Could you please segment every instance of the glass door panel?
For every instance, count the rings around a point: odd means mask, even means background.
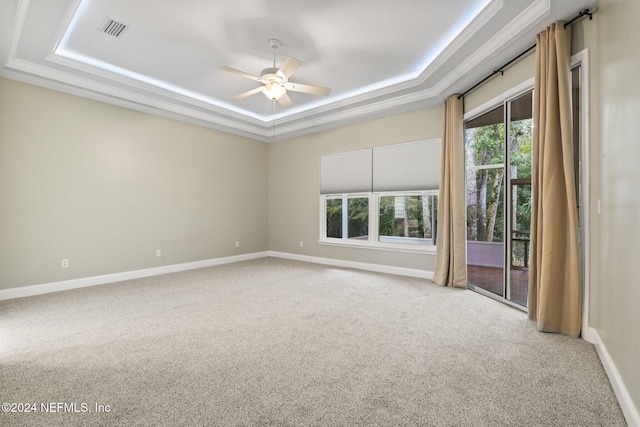
[[[509,238],[509,266],[507,299],[520,305],[527,307],[529,267],[530,224],[531,220],[531,169],[533,130],[532,110],[533,100],[531,91],[508,102],[507,106],[509,114],[507,137],[509,149],[509,177],[508,181],[510,213],[508,220]]]
[[[505,297],[504,276],[505,272],[504,221],[504,182],[505,178],[504,167],[504,107],[501,106],[467,123],[465,132],[467,237],[467,280],[472,287],[478,287],[501,297]]]
[[[528,283],[530,255],[530,227],[531,205],[531,179],[511,179],[511,192],[513,201],[511,211],[511,234],[509,299],[514,302],[526,307],[527,303]]]
[[[465,128],[466,205],[467,225],[467,279],[469,287],[499,299],[504,299],[526,307],[527,303],[528,284],[531,201],[531,164],[533,124],[532,119],[532,92],[528,92],[466,123]]]

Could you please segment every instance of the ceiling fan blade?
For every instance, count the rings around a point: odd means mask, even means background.
[[[259,77],[227,66],[223,66],[219,68],[225,71],[239,75],[253,80],[261,82],[263,80]]]
[[[282,73],[288,78],[292,76],[302,63],[302,62],[292,57],[288,57],[278,71]]]
[[[285,93],[279,100],[280,105],[284,108],[288,108],[292,106],[293,104],[291,100],[287,94]]]
[[[250,96],[254,94],[258,93],[262,91],[263,87],[259,87],[257,88],[256,88],[236,96],[231,98],[231,100],[239,100]]]
[[[330,88],[315,86],[296,83],[288,82],[284,84],[285,89],[292,91],[313,94],[326,96],[330,94],[331,90]]]

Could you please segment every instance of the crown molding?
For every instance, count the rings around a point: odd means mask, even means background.
[[[456,38],[439,54],[437,58],[433,61],[423,70],[418,79],[419,82],[422,83],[443,65],[448,59],[480,30],[504,5],[503,0],[494,0],[488,4]]]
[[[437,96],[477,66],[485,59],[497,51],[515,37],[529,29],[539,19],[550,13],[550,0],[538,0],[522,12],[500,31],[495,34],[489,41],[484,44],[451,73],[435,85],[423,90],[373,103],[339,112],[331,113],[329,108],[322,109],[321,113],[325,113],[314,121],[317,130],[326,130],[329,123],[339,122],[343,124],[355,121],[363,116],[376,114],[383,111],[394,112],[406,104],[424,101]],[[300,135],[305,126],[305,122],[280,127],[280,133]],[[346,107],[351,103],[337,106]]]
[[[46,59],[53,64],[49,67],[18,58],[18,47],[30,0],[20,0],[13,29],[8,60],[0,75],[104,102],[179,120],[221,131],[265,142],[271,142],[351,124],[370,117],[397,114],[407,110],[407,105],[431,106],[435,99],[485,60],[550,12],[550,0],[537,0],[519,14],[444,78],[431,86],[408,94],[399,94],[426,84],[429,77],[439,68],[504,6],[504,0],[492,0],[445,48],[417,77],[395,84],[288,115],[278,114],[270,118],[246,114],[236,110],[230,110],[191,96],[113,73],[54,54],[56,49],[81,1],[74,0],[74,6],[69,11],[55,43]],[[59,66],[68,67],[77,71],[119,83],[115,86],[61,70]]]

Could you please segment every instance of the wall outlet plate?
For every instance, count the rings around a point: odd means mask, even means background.
[[[62,259],[61,264],[61,268],[68,268],[69,266],[69,260],[67,259]]]

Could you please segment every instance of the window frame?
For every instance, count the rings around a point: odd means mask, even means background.
[[[370,219],[371,221],[371,200],[370,193],[346,193],[344,194],[329,194],[321,196],[323,199],[321,210],[323,214],[321,217],[321,222],[323,229],[321,227],[321,234],[326,240],[337,241],[364,241],[361,239],[350,239],[348,235],[349,230],[348,217],[346,219],[344,213],[348,211],[348,199],[367,199],[368,205],[368,230],[367,241],[370,234],[371,226]],[[326,227],[327,223],[326,212],[326,200],[342,200],[342,227],[341,225],[342,234],[342,238],[326,237]]]
[[[318,244],[324,245],[359,248],[401,252],[435,254],[436,249],[436,245],[425,245],[413,243],[401,243],[379,242],[379,224],[380,198],[392,196],[396,197],[401,196],[439,196],[439,189],[432,190],[410,191],[396,191],[361,193],[329,194],[320,195],[319,200],[319,235]],[[343,229],[343,238],[326,237],[326,201],[330,199],[348,199],[350,198],[367,198],[369,209],[369,231],[367,240],[350,239],[346,237]]]

